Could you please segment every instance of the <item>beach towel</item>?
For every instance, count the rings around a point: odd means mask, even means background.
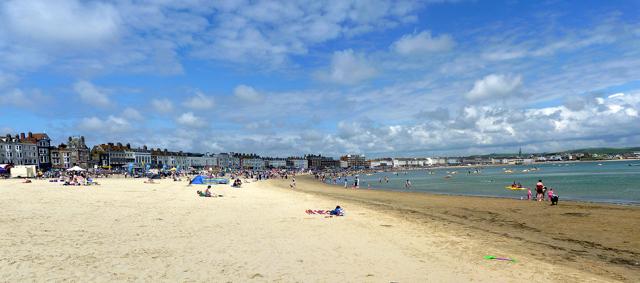
[[[328,215],[330,214],[330,210],[315,210],[309,209],[305,211],[308,214],[315,214],[324,215]]]
[[[324,215],[343,216],[344,216],[344,212],[342,210],[338,211],[334,210],[315,210],[309,209],[304,212],[310,215],[313,214]]]

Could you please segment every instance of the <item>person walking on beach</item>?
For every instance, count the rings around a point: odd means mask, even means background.
[[[295,177],[292,177],[292,183],[291,181],[290,187],[291,189],[295,189],[296,188],[296,184]]]
[[[528,188],[527,195],[527,200],[531,200],[532,199],[532,195],[531,188]]]
[[[536,185],[536,189],[537,195],[536,197],[537,201],[541,202],[543,199],[543,193],[544,185],[542,181],[543,180],[539,180]]]
[[[346,177],[344,180],[344,188],[346,189],[348,186],[348,181]]]

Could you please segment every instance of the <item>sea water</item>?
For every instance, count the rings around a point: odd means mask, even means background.
[[[383,190],[425,192],[442,194],[482,196],[513,198],[526,198],[527,190],[515,191],[504,189],[514,182],[521,183],[523,187],[532,188],[533,199],[535,196],[535,185],[538,180],[542,180],[545,185],[559,195],[561,200],[572,200],[629,204],[640,204],[640,161],[634,160],[624,161],[599,162],[550,163],[515,166],[500,166],[447,168],[424,170],[414,170],[395,172],[384,172],[371,175],[358,175],[361,182],[360,188],[385,189]],[[410,181],[413,186],[409,189],[405,189],[406,180]],[[349,177],[349,185],[353,184],[353,177]],[[385,176],[389,178],[388,184],[384,181]],[[337,183],[344,185],[344,178]],[[504,173],[509,169],[514,173]]]

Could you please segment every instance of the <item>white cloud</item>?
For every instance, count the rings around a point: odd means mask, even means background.
[[[434,37],[433,38],[430,31],[423,31],[419,33],[409,34],[403,36],[397,41],[392,44],[392,49],[396,52],[403,55],[415,55],[427,53],[447,51],[452,49],[455,45],[455,42],[450,35],[442,35]]]
[[[214,98],[206,95],[200,91],[196,91],[194,96],[190,98],[183,103],[183,105],[189,108],[194,109],[202,110],[214,108],[213,107],[215,103]]]
[[[82,2],[75,0],[61,0],[57,1],[37,0],[16,0],[3,3],[0,9],[0,22],[16,37],[31,44],[38,43],[62,45],[67,48],[90,45],[96,45],[116,38],[119,32],[120,18],[115,8],[110,4],[99,2]]]
[[[131,120],[138,120],[138,121],[143,119],[143,117],[138,110],[128,107],[124,109],[121,115],[124,118]]]
[[[96,132],[105,134],[120,133],[130,131],[132,128],[131,124],[124,118],[110,115],[104,120],[94,116],[92,117],[83,118],[79,123],[78,127],[82,130],[89,132]]]
[[[152,107],[157,111],[161,113],[169,113],[173,111],[173,104],[170,100],[166,99],[152,99],[151,102]]]
[[[407,22],[407,19],[414,19],[418,7],[424,5],[413,1],[387,1],[363,2],[355,0],[317,2],[276,1],[262,1],[232,5],[225,3],[216,3],[218,13],[214,18],[215,26],[205,41],[198,44],[202,47],[195,52],[198,56],[223,60],[251,62],[253,66],[265,61],[273,65],[279,65],[286,61],[290,55],[302,55],[309,52],[310,47],[343,37],[351,37],[376,30],[383,30]]]
[[[238,85],[234,90],[234,95],[238,98],[244,101],[253,103],[260,102],[263,98],[263,96],[252,87],[244,85]]]
[[[377,73],[376,69],[371,66],[370,62],[365,58],[363,54],[359,54],[350,49],[334,52],[331,61],[328,71],[318,72],[316,75],[319,79],[340,84],[355,84],[374,77]]]
[[[79,94],[82,101],[88,104],[103,107],[109,106],[111,103],[107,95],[90,82],[86,81],[78,81],[73,86],[76,93]]]
[[[205,121],[201,118],[197,116],[196,116],[191,112],[186,112],[179,116],[176,120],[176,122],[184,126],[197,128],[202,127],[206,125]]]
[[[475,81],[473,88],[466,94],[466,97],[471,100],[477,100],[489,98],[499,98],[508,96],[515,93],[522,86],[522,80],[521,76],[509,76],[501,74],[491,74],[480,80]]]
[[[0,90],[1,90],[12,85],[18,81],[18,77],[14,75],[6,73],[5,73],[0,70]]]
[[[39,90],[31,90],[25,91],[21,89],[15,88],[2,95],[0,93],[0,105],[4,105],[17,107],[24,108],[35,108],[46,107],[51,101],[50,97],[41,93]]]

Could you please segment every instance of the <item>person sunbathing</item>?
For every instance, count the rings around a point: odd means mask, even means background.
[[[31,183],[33,182],[29,179],[25,178],[23,182],[21,183]]]
[[[339,216],[344,216],[344,211],[338,204],[335,209],[330,211],[329,213],[330,215]]]

